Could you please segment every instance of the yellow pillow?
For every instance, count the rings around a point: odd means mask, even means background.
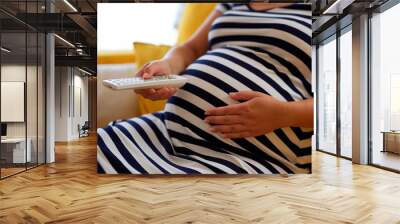
[[[116,52],[99,52],[97,56],[97,63],[100,64],[126,64],[135,63],[135,56],[133,51],[118,51]]]
[[[205,21],[208,16],[214,9],[217,3],[186,3],[185,6],[179,25],[178,34],[178,44],[182,44],[183,43],[190,38],[192,34],[196,31],[199,26]]]
[[[139,42],[134,42],[135,57],[137,69],[140,69],[144,65],[149,62],[154,60],[161,59],[168,51],[172,47],[165,45],[157,45]],[[163,110],[165,105],[166,100],[153,101],[146,99],[139,95],[138,97],[139,111],[141,115],[155,112]]]

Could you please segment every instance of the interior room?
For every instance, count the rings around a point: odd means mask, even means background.
[[[49,53],[47,32],[53,30],[61,31],[59,27],[48,27],[37,25],[44,20],[36,16],[45,15],[46,11],[46,1],[2,1],[1,5],[2,9],[1,14],[2,21],[1,38],[1,129],[2,133],[1,178],[5,178],[53,160],[54,155],[46,154],[46,149],[55,143],[63,144],[69,141],[89,136],[96,128],[95,116],[96,96],[95,73],[88,63],[84,61],[80,61],[71,63],[72,57],[76,61],[76,57],[88,57],[89,47],[87,42],[80,43],[80,31],[73,31],[69,30],[68,34],[58,34],[74,36],[72,42],[77,42],[79,48],[55,33],[51,51]],[[54,110],[50,113],[54,113],[54,139],[46,141],[46,127],[49,121],[45,119],[49,104],[46,92],[49,87],[47,80],[49,72],[53,72],[57,74],[54,78]],[[55,12],[65,9],[56,7],[58,3],[50,3],[49,7]],[[49,65],[49,56],[54,54],[58,58]]]
[[[1,0],[0,5],[0,115],[1,131],[0,158],[0,223],[258,223],[400,223],[400,167],[400,86],[400,71],[397,54],[400,50],[397,24],[400,19],[400,3],[396,0],[299,0],[292,3],[311,4],[312,20],[312,89],[314,104],[314,124],[312,141],[311,174],[247,175],[117,175],[101,174],[97,133],[117,122],[164,110],[167,100],[152,101],[130,90],[116,91],[103,85],[103,80],[136,76],[140,68],[152,61],[163,58],[170,49],[186,42],[220,3],[216,2],[192,3],[141,3],[137,1],[97,0]],[[128,145],[129,141],[121,141],[121,145]],[[267,3],[283,2],[272,0]]]
[[[93,86],[88,84],[95,81],[92,74],[78,67],[56,66],[55,71],[56,75],[55,80],[56,85],[55,92],[55,130],[56,128],[55,137],[55,141],[58,143],[69,142],[80,138],[87,137],[96,128],[90,126],[92,117],[89,116],[89,109],[92,109],[93,104],[88,101],[95,101],[92,99],[96,99]]]
[[[370,84],[366,87],[368,96],[368,128],[368,138],[371,143],[367,160],[372,165],[391,170],[399,170],[400,159],[398,150],[398,101],[396,97],[398,93],[398,81],[396,76],[398,70],[394,55],[397,49],[397,44],[393,44],[398,35],[392,28],[399,14],[399,6],[397,5],[389,9],[371,13],[370,26],[370,41],[367,46],[371,57],[369,63]],[[332,33],[330,37],[320,41],[316,46],[317,82],[317,88],[321,90],[317,97],[318,124],[317,131],[317,150],[322,151],[351,160],[353,154],[352,149],[352,100],[353,88],[351,75],[354,71],[352,67],[352,36],[352,24],[345,21],[342,29]]]
[[[45,60],[45,36],[32,27],[26,27],[21,23],[15,22],[14,26],[15,30],[8,30],[2,27],[1,38],[2,49],[1,54],[1,145],[1,178],[6,177],[35,167],[45,163],[45,117],[44,113],[45,107],[45,76],[44,72]],[[2,19],[7,19],[7,15],[1,14]]]

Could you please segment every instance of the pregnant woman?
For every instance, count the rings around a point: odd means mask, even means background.
[[[141,68],[138,75],[148,78],[161,74],[180,74],[186,76],[189,80],[181,89],[167,88],[141,90],[136,92],[151,100],[169,99],[164,111],[114,123],[98,131],[98,172],[103,173],[167,174],[259,174],[282,173],[311,173],[311,139],[313,132],[313,98],[311,88],[311,4],[281,4],[259,3],[237,4],[224,3],[219,5],[188,42],[172,49],[162,60],[154,61]]]

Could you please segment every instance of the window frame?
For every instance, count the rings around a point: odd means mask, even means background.
[[[373,70],[372,63],[373,45],[372,24],[372,20],[375,14],[379,14],[383,13],[391,8],[400,4],[400,0],[388,0],[383,4],[376,8],[368,11],[368,30],[367,34],[368,38],[368,70],[367,68],[368,74],[368,109],[367,113],[368,119],[368,156],[367,161],[368,159],[368,165],[385,170],[397,173],[400,173],[400,170],[374,163],[373,160],[373,146],[372,117],[373,116],[372,109],[373,104],[372,103],[372,96],[373,92],[372,83]]]
[[[316,99],[316,131],[315,129],[316,137],[316,150],[321,152],[351,161],[352,158],[342,155],[341,150],[341,122],[340,111],[341,113],[340,107],[341,101],[340,92],[341,70],[340,59],[341,61],[340,48],[341,36],[348,32],[352,32],[352,22],[341,29],[338,29],[335,33],[328,37],[320,41],[316,45],[316,59],[315,57],[316,63],[316,95],[315,93]],[[320,131],[319,122],[319,103],[318,105],[320,95],[319,86],[319,80],[320,74],[319,76],[320,60],[319,49],[321,44],[330,42],[331,41],[336,41],[336,62],[335,60],[336,68],[336,128],[336,149],[335,153],[330,152],[326,150],[320,148],[319,137],[319,129]]]

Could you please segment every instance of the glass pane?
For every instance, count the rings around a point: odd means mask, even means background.
[[[318,120],[318,149],[332,153],[336,153],[336,41],[335,39],[327,43],[319,46],[318,51]]]
[[[398,52],[400,52],[400,45],[397,43],[400,38],[400,34],[397,29],[392,28],[397,27],[400,20],[400,4],[380,14],[374,15],[372,19],[372,69],[371,86],[372,90],[371,105],[372,110],[371,113],[372,155],[372,163],[393,169],[400,170],[400,112],[399,108],[400,90],[400,64],[398,61]]]
[[[30,144],[28,148],[31,151],[30,156],[28,159],[27,167],[29,168],[37,166],[38,154],[38,91],[38,34],[35,30],[31,29],[27,29],[27,96],[27,109],[27,142]],[[38,13],[38,5],[37,1],[27,1],[27,6],[26,13]],[[34,17],[29,20],[34,24],[38,22],[32,20],[37,20],[38,17]]]
[[[38,141],[37,145],[38,153],[38,164],[42,164],[45,163],[45,106],[45,61],[46,57],[45,50],[45,35],[39,32],[38,39],[38,78],[37,76],[38,84]]]
[[[340,76],[340,103],[341,139],[341,145],[340,149],[341,151],[341,155],[350,158],[352,157],[352,34],[351,30],[347,32],[340,37],[340,67],[341,71]]]
[[[38,112],[38,97],[37,93],[38,89],[37,85],[38,83],[38,79],[37,75],[38,71],[37,65],[38,61],[37,50],[38,40],[36,32],[28,32],[27,35],[27,60],[28,58],[27,65],[27,97],[26,102],[27,100],[27,140],[29,144],[28,149],[30,148],[31,153],[27,155],[30,156],[27,164],[28,168],[33,167],[37,165],[37,156],[38,158],[37,150],[37,146],[38,118],[37,120]]]
[[[2,178],[9,175],[22,171],[45,161],[45,73],[45,35],[38,33],[22,22],[5,14],[0,11],[0,19],[3,21],[0,23],[1,41],[1,91],[1,102],[2,141],[0,147],[0,170]],[[45,0],[38,1],[0,1],[0,6],[15,15],[21,16],[25,13],[45,13]],[[36,21],[29,20],[33,23]]]
[[[25,101],[26,81],[26,32],[6,32],[1,33],[1,44],[2,48],[7,50],[1,50],[1,120],[2,126],[1,155],[2,177],[8,176],[16,173],[25,170],[26,162],[30,157],[30,153],[29,149],[30,141],[27,145],[26,136]],[[28,145],[28,151],[25,149]]]

